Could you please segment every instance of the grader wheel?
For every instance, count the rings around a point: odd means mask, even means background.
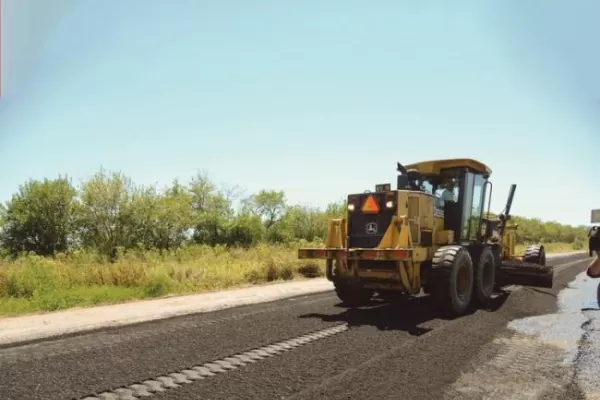
[[[546,264],[546,257],[545,250],[543,245],[531,245],[526,249],[523,257],[523,261],[540,265],[545,266]]]
[[[474,280],[474,269],[470,254],[463,246],[445,246],[438,249],[433,257],[432,268],[432,296],[443,309],[445,311],[452,315],[461,315],[466,312],[473,296]]]
[[[368,303],[372,297],[375,291],[368,289],[364,288],[357,284],[352,283],[344,281],[335,281],[334,284],[336,294],[345,306],[352,308],[359,307]]]
[[[496,280],[496,259],[492,251],[489,247],[485,246],[482,250],[477,264],[475,269],[474,290],[475,299],[480,303],[484,304],[490,300],[493,294]]]

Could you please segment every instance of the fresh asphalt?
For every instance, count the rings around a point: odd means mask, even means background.
[[[590,259],[581,254],[551,260],[553,264],[568,265],[559,269],[553,289],[521,288],[497,297],[489,309],[480,309],[460,318],[449,320],[438,316],[427,297],[416,298],[399,307],[374,302],[371,306],[356,310],[343,309],[332,292],[147,323],[22,346],[0,349],[0,400],[83,399],[142,382],[265,346],[336,326],[346,325],[347,329],[239,367],[153,394],[152,399],[396,399],[402,398],[421,399],[466,398],[464,394],[453,392],[453,384],[466,373],[477,370],[481,363],[493,355],[486,350],[495,338],[512,336],[506,325],[512,320],[556,312],[556,294],[586,268]],[[577,385],[568,383],[544,393],[544,398],[583,398]]]

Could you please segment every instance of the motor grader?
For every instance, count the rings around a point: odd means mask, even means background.
[[[333,282],[337,295],[343,303],[351,307],[363,305],[376,293],[386,301],[393,302],[425,292],[433,297],[441,307],[456,315],[465,314],[470,304],[482,304],[491,300],[497,287],[512,284],[550,288],[553,283],[553,269],[547,265],[544,245],[530,245],[521,257],[515,254],[517,224],[509,224],[511,217],[510,213],[516,185],[511,185],[507,202],[503,212],[497,216],[490,213],[492,186],[490,179],[491,169],[479,161],[471,159],[444,159],[420,162],[404,166],[398,162],[397,190],[391,190],[391,184],[377,184],[374,191],[347,195],[347,218],[329,220],[324,248],[300,248],[297,255],[301,259],[325,259],[327,279]]]

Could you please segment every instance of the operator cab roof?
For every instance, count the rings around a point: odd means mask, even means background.
[[[464,159],[445,159],[425,161],[411,164],[405,166],[406,169],[415,169],[419,171],[419,173],[425,176],[430,175],[439,175],[443,169],[458,168],[468,168],[476,172],[487,176],[491,175],[491,169],[486,165],[474,159],[462,158]]]

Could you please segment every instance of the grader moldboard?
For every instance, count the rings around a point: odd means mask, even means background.
[[[553,284],[553,268],[547,265],[544,245],[530,245],[522,256],[515,256],[517,224],[509,224],[511,217],[510,212],[516,185],[511,185],[505,209],[497,218],[489,212],[493,184],[488,180],[491,174],[489,167],[473,159],[444,159],[416,163],[404,166],[397,162],[397,190],[392,190],[390,184],[376,185],[375,191],[347,195],[348,210],[346,218],[329,220],[325,248],[300,248],[297,256],[301,259],[325,259],[327,279],[333,282],[337,295],[343,303],[350,307],[356,307],[366,304],[376,292],[386,301],[394,302],[419,294],[421,290],[430,295],[447,311],[455,315],[465,314],[470,304],[484,304],[492,299],[495,289],[509,284],[550,288]],[[487,197],[487,212],[483,212]]]

